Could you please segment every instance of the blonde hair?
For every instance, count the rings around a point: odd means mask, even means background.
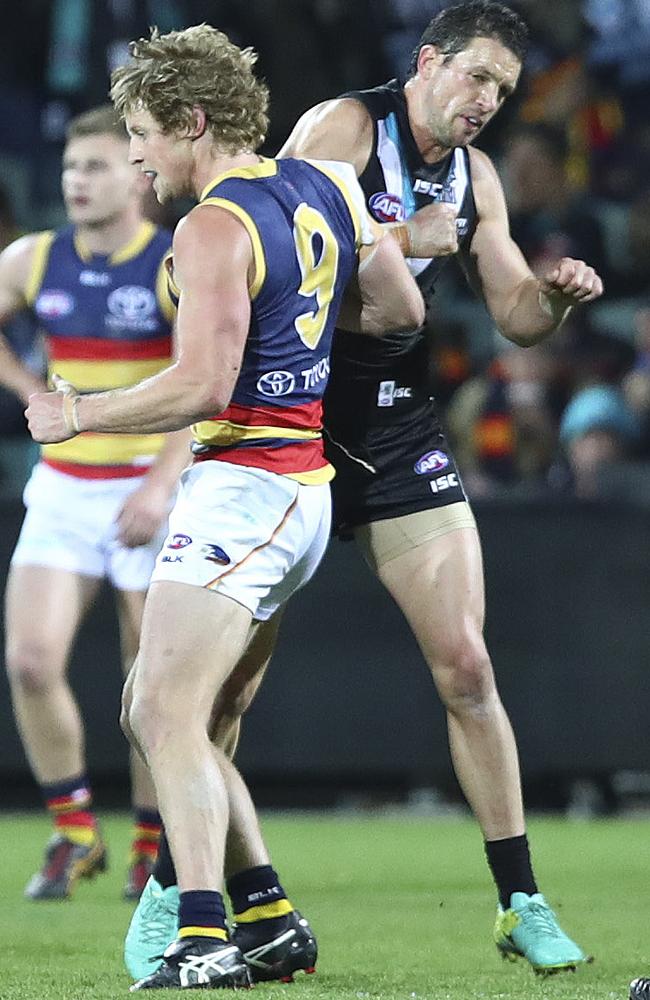
[[[128,135],[123,121],[113,105],[105,104],[89,110],[71,119],[66,130],[66,141],[70,141],[76,138],[107,134],[128,142]]]
[[[258,56],[251,48],[240,49],[222,32],[204,23],[196,26],[162,35],[153,27],[150,38],[131,42],[132,61],[112,73],[110,97],[121,116],[140,107],[148,111],[165,133],[181,131],[188,126],[193,106],[199,105],[206,114],[207,128],[217,145],[227,153],[255,151],[264,141],[268,124],[268,91],[266,85],[254,77],[253,68]]]

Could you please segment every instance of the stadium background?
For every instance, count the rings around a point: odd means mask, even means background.
[[[534,805],[597,813],[643,800],[650,792],[650,734],[647,727],[650,582],[650,2],[644,0],[529,0],[516,3],[530,22],[534,41],[519,92],[480,140],[500,167],[511,209],[514,233],[536,271],[563,254],[584,257],[601,269],[608,293],[602,303],[577,314],[549,345],[525,353],[497,338],[485,313],[465,290],[453,265],[436,295],[431,343],[431,386],[443,407],[482,532],[487,576],[489,641],[503,697],[518,735],[528,800]],[[0,245],[26,230],[46,228],[64,221],[58,187],[62,139],[69,116],[105,100],[108,69],[125,57],[126,42],[155,22],[164,30],[206,20],[260,51],[260,68],[273,93],[268,152],[274,153],[303,109],[324,98],[405,73],[413,44],[440,3],[417,0],[54,0],[23,0],[0,36]],[[417,648],[397,612],[366,570],[352,545],[334,543],[316,580],[289,608],[280,647],[258,701],[245,722],[239,762],[264,804],[370,804],[399,798],[425,810],[458,800],[447,751],[443,716]],[[116,724],[120,686],[115,629],[109,596],[103,595],[84,632],[72,669],[88,723],[90,771],[105,803],[126,803],[126,747]],[[19,529],[21,488],[34,456],[18,403],[0,396],[0,565],[4,571]],[[0,778],[6,804],[38,802],[14,729],[4,672],[0,681]],[[7,331],[17,349],[36,366],[42,362],[30,323],[21,319]]]

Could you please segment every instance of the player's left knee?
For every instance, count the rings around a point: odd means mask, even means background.
[[[458,645],[449,659],[445,672],[445,680],[441,687],[440,693],[447,708],[453,711],[470,712],[485,710],[492,702],[496,694],[494,676],[489,656],[482,642],[467,641]]]

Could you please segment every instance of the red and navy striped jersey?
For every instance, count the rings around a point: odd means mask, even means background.
[[[254,254],[255,278],[251,289],[251,321],[241,369],[229,406],[222,414],[193,426],[196,459],[216,459],[266,469],[310,484],[330,480],[334,472],[324,456],[322,437],[322,399],[329,372],[329,358],[334,327],[344,290],[356,265],[357,251],[367,232],[359,207],[364,204],[345,180],[352,168],[346,165],[314,161],[265,159],[253,166],[229,171],[208,184],[202,194],[201,205],[216,205],[234,214],[247,228]]]
[[[163,261],[170,247],[170,234],[144,221],[129,244],[109,256],[90,254],[72,226],[57,232],[45,232],[38,235],[26,297],[45,334],[50,376],[55,372],[82,392],[97,391],[130,386],[170,365],[172,350],[172,329],[175,310],[169,295]],[[144,474],[164,442],[163,434],[128,435],[99,433],[84,433],[68,441],[42,447],[43,461],[67,473],[84,478],[113,478]]]

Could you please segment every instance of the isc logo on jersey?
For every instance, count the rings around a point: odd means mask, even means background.
[[[380,192],[373,195],[369,200],[369,207],[374,216],[382,223],[401,222],[405,220],[405,213],[403,204],[400,198],[387,192]]]
[[[439,472],[449,465],[449,459],[447,455],[439,450],[434,450],[420,457],[414,465],[414,471],[419,475],[426,475]]]
[[[110,293],[107,299],[107,304],[110,314],[105,317],[106,325],[111,328],[123,328],[141,331],[152,331],[157,328],[158,322],[155,315],[156,309],[156,299],[154,293],[149,288],[142,286],[120,286]]]
[[[295,387],[295,378],[292,373],[284,370],[276,370],[264,374],[257,380],[257,388],[260,393],[266,396],[275,397],[287,395],[292,392]]]

